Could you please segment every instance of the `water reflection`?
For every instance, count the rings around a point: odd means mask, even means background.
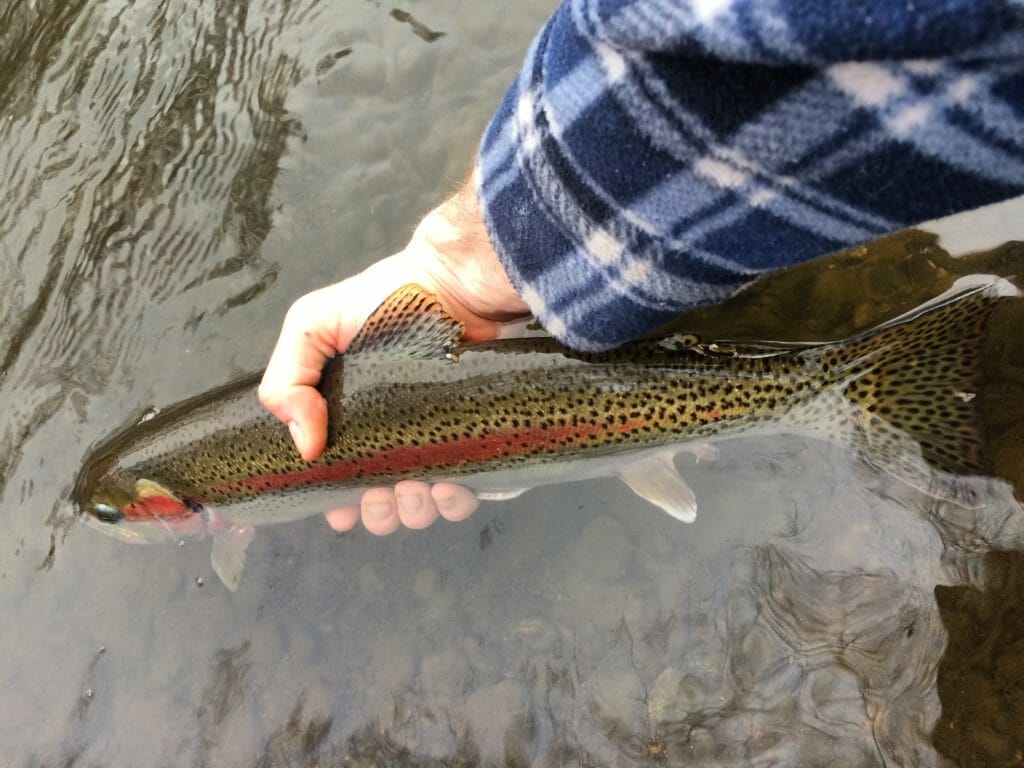
[[[429,43],[434,42],[444,36],[444,32],[432,30],[408,12],[400,9],[392,9],[390,14],[392,18],[400,22],[409,24],[416,36]]]
[[[220,314],[253,299],[273,284],[277,268],[262,259],[259,249],[270,228],[270,194],[287,140],[301,129],[282,106],[300,71],[293,55],[281,49],[286,30],[300,25],[311,9],[294,6],[276,18],[252,13],[248,3],[222,2],[198,11],[182,4],[100,5],[55,3],[36,12],[27,4],[14,4],[8,12],[36,56],[18,57],[5,69],[8,118],[0,128],[0,139],[7,154],[0,176],[7,193],[0,215],[5,299],[2,305],[0,385],[20,393],[0,440],[0,477],[8,478],[26,440],[75,393],[109,391],[112,383],[146,367],[144,347],[154,344],[137,333],[157,316],[173,317],[186,306],[182,295],[196,294],[188,323],[195,324],[210,310]]]
[[[255,543],[243,588],[231,596],[211,578],[206,547],[131,548],[69,524],[60,503],[90,446],[152,405],[164,406],[262,365],[291,298],[396,249],[421,213],[463,175],[476,139],[551,2],[517,3],[517,14],[441,0],[417,3],[415,18],[446,34],[429,44],[386,8],[365,2],[37,2],[0,6],[0,389],[0,617],[0,763],[7,765],[168,765],[699,764],[984,765],[1019,762],[1021,516],[1008,484],[995,480],[976,490],[991,506],[970,511],[930,499],[870,471],[842,449],[811,440],[749,439],[724,445],[718,462],[684,467],[706,513],[689,528],[648,510],[614,482],[549,489],[484,509],[469,523],[378,540],[359,534],[332,537],[317,519],[271,529]],[[844,336],[910,308],[966,272],[1019,273],[1020,245],[965,260],[953,259],[928,235],[914,234],[792,274],[720,311],[689,319],[689,328],[711,338],[727,318],[733,338]],[[987,369],[987,419],[996,476],[1020,487],[1023,471],[1020,310],[993,318]]]

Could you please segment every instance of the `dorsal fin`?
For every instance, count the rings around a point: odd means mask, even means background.
[[[464,329],[463,324],[450,316],[437,299],[417,284],[408,284],[393,292],[368,318],[350,344],[345,354],[347,358],[366,352],[372,352],[397,357],[432,358],[442,356],[461,339]]]

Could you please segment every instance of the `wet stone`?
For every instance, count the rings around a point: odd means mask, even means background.
[[[573,546],[572,551],[573,561],[591,578],[613,581],[621,578],[631,563],[633,555],[632,544],[627,529],[618,521],[609,517],[600,517],[589,522]]]
[[[656,721],[666,721],[678,719],[685,717],[686,711],[678,706],[678,692],[683,679],[683,673],[677,667],[668,667],[661,672],[648,692],[646,704],[647,716]]]
[[[813,706],[816,716],[837,722],[845,720],[855,722],[855,713],[862,706],[862,698],[857,677],[851,672],[835,669],[822,668],[810,671],[807,675],[807,685],[805,689],[809,692],[809,702]]]
[[[472,671],[462,654],[455,649],[448,649],[438,653],[429,655],[423,658],[420,665],[420,682],[424,689],[441,694],[459,694],[466,690],[472,678]]]
[[[438,592],[441,582],[441,575],[439,570],[434,567],[425,567],[416,572],[413,589],[415,594],[426,601],[430,601]]]
[[[215,735],[211,732],[206,739],[209,745],[208,765],[221,765],[233,762],[228,756],[241,753],[256,754],[261,745],[261,735],[262,729],[255,716],[248,707],[242,706],[231,710],[216,726]]]
[[[646,637],[652,630],[658,618],[658,608],[655,600],[637,591],[628,593],[623,612],[622,619],[634,638]]]
[[[337,563],[329,556],[310,553],[307,556],[310,561],[302,563],[301,572],[303,588],[305,594],[321,596],[329,602],[345,599],[355,593],[356,587],[348,578],[344,568],[339,568]],[[300,550],[305,545],[297,544],[296,551]],[[283,565],[277,570],[283,570]]]
[[[472,738],[484,761],[503,757],[509,737],[514,735],[517,728],[522,726],[526,721],[528,712],[528,703],[527,692],[520,682],[512,680],[505,680],[492,685],[483,687],[475,691],[467,698],[465,710]]]
[[[460,745],[464,740],[466,726],[457,709],[440,703],[436,706],[430,706],[428,701],[428,706],[424,708],[424,716],[417,721],[418,736],[415,749],[418,757],[423,757],[435,764],[452,760],[453,756],[458,756]]]
[[[990,765],[1007,765],[1020,764],[1020,760],[1014,760],[1014,747],[1013,740],[986,723],[980,722],[974,725],[966,735],[974,744],[978,751],[987,757]]]
[[[691,592],[681,592],[680,584],[685,578],[685,570],[675,567],[670,570],[666,569],[660,574],[650,576],[646,594],[657,599],[659,611],[662,616],[678,615],[681,605],[691,601],[695,598]],[[684,632],[686,628],[682,621],[676,621],[676,632]],[[693,588],[688,584],[688,589]]]
[[[708,689],[701,680],[694,676],[688,675],[681,680],[677,689],[675,704],[680,710],[690,714],[700,711],[712,705]],[[719,695],[717,704],[721,704],[723,700],[722,691],[715,692]]]
[[[746,689],[769,692],[781,685],[791,681],[790,677],[799,676],[800,669],[793,665],[790,656],[789,649],[775,634],[760,626],[755,626],[742,639],[740,646],[735,653],[737,683]]]
[[[452,627],[456,613],[455,596],[452,592],[441,590],[427,602],[427,609],[423,617],[425,622],[432,627],[438,627],[447,632]]]
[[[757,600],[753,595],[737,592],[731,596],[728,605],[727,620],[730,632],[737,634],[741,633],[757,619],[760,608]]]
[[[594,682],[594,702],[600,711],[601,717],[627,724],[630,727],[639,727],[643,715],[644,687],[633,668],[623,668],[606,659],[606,663],[597,669]]]
[[[287,649],[288,659],[297,666],[305,664],[312,664],[320,660],[324,654],[323,640],[317,633],[304,627],[296,627],[287,632]],[[275,658],[273,655],[266,658]]]
[[[679,553],[677,544],[674,537],[659,535],[653,532],[647,536],[638,544],[644,560],[662,567],[671,567]]]
[[[483,636],[470,635],[462,638],[458,645],[459,649],[469,665],[475,671],[478,676],[485,677],[496,672],[501,669],[501,657],[491,643],[486,642]]]
[[[531,650],[541,652],[551,650],[557,638],[556,630],[546,622],[538,618],[522,620],[515,626],[515,633]]]
[[[311,660],[312,656],[308,651],[303,655],[296,656],[297,644],[311,646],[307,633],[298,631],[288,633],[286,629],[277,623],[266,622],[256,626],[250,636],[251,644],[251,651],[254,657],[279,659],[287,653],[307,661]]]
[[[715,731],[716,738],[721,742],[740,746],[745,748],[756,738],[772,727],[771,714],[757,711],[745,710],[738,710],[732,712],[716,724]]]
[[[1019,681],[1024,679],[1024,638],[1005,646],[1000,657],[996,660],[995,681],[999,686],[1009,690]],[[1024,697],[1017,696],[1018,709],[1024,705]]]
[[[705,727],[695,727],[690,731],[688,741],[690,754],[699,759],[704,757],[708,757],[715,754],[718,748],[716,736],[711,730]]]
[[[415,664],[413,656],[414,643],[411,638],[400,635],[386,635],[378,638],[372,650],[372,656],[367,672],[371,679],[373,688],[384,690],[395,690],[408,685],[414,674]]]
[[[359,592],[361,596],[367,599],[371,599],[383,593],[384,589],[384,585],[377,571],[376,566],[372,563],[368,563],[361,567],[356,575],[356,581],[359,586]]]

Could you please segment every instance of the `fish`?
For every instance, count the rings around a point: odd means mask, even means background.
[[[696,497],[675,466],[681,452],[712,458],[720,440],[753,434],[801,435],[840,443],[869,465],[927,493],[943,497],[937,478],[947,474],[982,475],[987,469],[979,414],[982,391],[980,356],[988,317],[1000,302],[1019,293],[1010,281],[986,274],[959,279],[950,290],[917,308],[852,338],[818,343],[706,343],[691,334],[653,335],[604,352],[577,352],[546,336],[464,343],[462,326],[435,297],[414,284],[398,289],[374,311],[346,349],[327,363],[318,389],[328,405],[328,441],[322,457],[307,463],[295,451],[287,429],[260,406],[256,392],[260,374],[251,375],[163,410],[100,443],[85,462],[71,493],[80,520],[129,542],[212,535],[212,567],[229,590],[237,589],[254,526],[291,521],[343,504],[357,503],[364,489],[406,479],[459,481],[485,500],[509,499],[537,486],[601,477],[618,477],[639,496],[684,523],[696,519]]]

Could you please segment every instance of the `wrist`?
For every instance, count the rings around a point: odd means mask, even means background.
[[[444,258],[453,259],[494,253],[472,185],[466,183],[452,196],[428,213],[416,228],[411,241],[421,243],[435,251]]]
[[[491,243],[472,183],[466,183],[454,195],[427,214],[416,229],[406,250],[412,261],[426,271],[441,291],[477,315],[497,320],[505,320],[528,313],[528,308],[514,288]]]

